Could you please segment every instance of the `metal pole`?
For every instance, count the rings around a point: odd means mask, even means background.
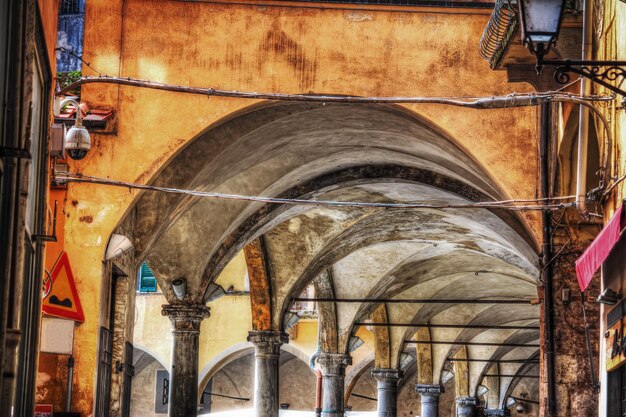
[[[73,380],[74,362],[74,357],[69,355],[67,365],[68,369],[68,373],[66,394],[66,400],[65,411],[69,413],[71,411],[72,389]]]
[[[540,363],[536,360],[518,359],[478,359],[468,358],[458,359],[449,357],[445,360],[452,362],[456,361],[461,362],[475,362],[498,363],[523,363],[521,364],[530,363]]]
[[[391,327],[423,328],[445,328],[452,329],[456,328],[461,329],[474,329],[497,330],[540,330],[540,326],[523,326],[501,325],[477,325],[465,324],[467,325],[459,324],[420,324],[398,323],[386,323],[382,322],[378,323],[358,322],[354,326]]]
[[[556,417],[556,398],[554,344],[553,292],[552,277],[552,262],[551,221],[550,212],[542,210],[543,270],[544,294],[544,332],[546,347],[547,396],[548,404],[548,410],[547,417]],[[541,104],[540,154],[540,174],[541,198],[549,198],[549,155],[551,139],[552,104],[549,100]]]
[[[502,378],[506,377],[515,378],[529,378],[538,379],[541,377],[538,375],[522,375],[502,374],[486,374],[488,375],[483,375],[483,377],[498,377]]]
[[[335,298],[304,298],[296,297],[291,299],[292,302],[325,302],[348,303],[383,303],[406,304],[525,304],[534,304],[533,300],[515,300],[497,299],[491,300],[487,299],[483,300],[461,299],[387,299],[357,299]]]
[[[508,347],[532,347],[537,348],[541,346],[538,344],[506,343],[484,342],[463,342],[441,341],[420,341],[406,340],[402,342],[405,344],[420,344],[443,345],[455,345],[478,346],[485,346]]]

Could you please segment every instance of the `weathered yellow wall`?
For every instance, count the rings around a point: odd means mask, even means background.
[[[186,85],[269,92],[305,92],[391,96],[441,95],[478,96],[528,91],[530,86],[506,83],[506,74],[492,71],[478,56],[478,42],[489,15],[488,11],[431,10],[426,8],[342,7],[288,4],[264,4],[252,5],[146,0],[91,0],[87,2],[84,58],[100,72]],[[83,161],[71,162],[71,171],[146,184],[177,151],[217,120],[255,103],[249,100],[201,97],[127,87],[90,85],[83,88],[83,99],[93,107],[113,106],[119,114],[116,135],[93,135],[94,148]],[[76,331],[76,384],[73,409],[87,415],[92,412],[96,365],[102,260],[108,237],[130,208],[138,193],[127,189],[83,184],[69,186],[66,210],[65,249],[69,254],[84,305],[86,320]],[[535,196],[535,109],[477,111],[438,106],[405,106],[431,120],[471,152],[511,197],[531,198]],[[229,297],[214,304],[212,317],[203,324],[203,332],[209,333],[217,323],[236,332],[245,330],[244,317],[226,318],[219,313],[227,303],[244,303],[243,299]],[[224,341],[211,340],[210,346],[226,346]],[[161,315],[145,304],[146,313]],[[240,338],[238,332],[221,338]],[[84,74],[94,73],[85,67]]]
[[[604,13],[602,21],[602,31],[596,31],[598,45],[597,54],[598,59],[607,60],[626,60],[626,11],[621,2],[617,0],[606,0],[604,4]],[[613,158],[612,165],[612,174],[619,177],[626,173],[626,137],[626,112],[615,108],[626,104],[621,102],[622,98],[618,97],[611,106],[602,109],[606,117],[610,121],[614,144],[611,150]],[[614,210],[619,206],[626,195],[626,182],[622,182],[611,195],[610,201],[605,207],[605,221],[612,216]],[[623,82],[620,88],[624,88]],[[603,92],[609,93],[607,89]],[[605,90],[600,87],[600,91]]]
[[[626,6],[617,0],[606,0],[603,4],[602,32],[596,31],[597,58],[604,60],[626,60]],[[621,98],[617,98],[612,105],[601,109],[606,117],[610,120],[613,138],[612,157],[612,175],[619,178],[626,174],[626,111],[615,109],[626,102],[621,103]],[[600,346],[599,364],[600,372],[600,383],[603,388],[600,393],[599,408],[599,416],[607,415],[608,395],[607,397],[608,385],[606,368],[607,354],[607,339],[600,337]],[[626,180],[615,187],[604,207],[604,218],[605,222],[609,220],[626,196]],[[601,305],[600,335],[607,331],[607,313],[614,307]],[[607,282],[605,277],[603,284],[603,288],[622,289],[626,284],[626,280],[619,282]],[[624,89],[624,82],[620,87]],[[614,251],[612,256],[616,256]]]

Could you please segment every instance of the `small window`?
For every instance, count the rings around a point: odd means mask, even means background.
[[[154,274],[145,261],[139,269],[138,276],[138,292],[143,293],[152,293],[157,292],[157,282]]]
[[[83,9],[81,0],[62,0],[61,3],[59,13],[60,15],[75,14],[81,14]]]

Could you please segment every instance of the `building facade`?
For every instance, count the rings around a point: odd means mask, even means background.
[[[26,225],[31,217],[44,237],[45,204],[57,206],[56,239],[32,265],[32,280],[4,279],[7,312],[21,312],[18,319],[6,314],[5,345],[12,341],[10,330],[23,325],[20,349],[3,349],[5,369],[17,369],[18,390],[2,387],[3,396],[25,393],[24,402],[97,417],[165,414],[181,416],[254,407],[257,416],[276,416],[280,407],[316,411],[325,416],[343,416],[345,409],[375,411],[384,416],[579,415],[616,416],[617,371],[606,371],[610,309],[593,301],[607,287],[619,292],[624,274],[605,274],[581,294],[574,264],[623,199],[623,112],[620,101],[587,102],[609,121],[609,135],[593,109],[589,117],[574,97],[580,84],[558,85],[547,70],[536,76],[533,58],[519,42],[519,21],[509,2],[371,2],[91,0],[85,4],[82,77],[91,77],[76,88],[82,109],[65,108],[55,122],[64,123],[83,110],[93,146],[83,159],[65,158],[52,143],[54,176],[47,198],[37,185],[27,194],[17,192],[16,174],[11,198],[25,198],[22,208],[5,218]],[[588,20],[580,4],[568,2],[554,56],[577,59],[591,21],[595,56],[606,59],[620,59],[625,4],[617,1],[587,2]],[[590,198],[582,215],[573,205],[582,169]],[[19,246],[28,233],[7,223],[6,251]],[[583,171],[578,156],[580,119],[588,125]],[[44,290],[41,341],[39,345],[39,280],[50,278]],[[12,254],[6,258],[29,264],[28,256]],[[28,177],[48,179],[43,167]],[[49,120],[36,130],[46,137]],[[28,212],[28,198],[39,210]],[[37,355],[38,379],[32,382]],[[42,106],[42,119],[53,110]]]

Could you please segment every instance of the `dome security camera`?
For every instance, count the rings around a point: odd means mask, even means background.
[[[67,98],[60,101],[55,101],[55,115],[59,114],[63,106],[67,104],[72,104],[76,110],[76,115],[75,124],[66,133],[64,137],[63,146],[64,151],[74,160],[79,160],[83,159],[91,148],[91,140],[88,130],[83,125],[83,118],[80,103],[72,98]]]
[[[69,129],[65,136],[64,147],[67,153],[72,159],[77,160],[83,159],[91,148],[91,142],[89,133],[85,127],[81,124],[79,125],[77,120],[77,124]]]

